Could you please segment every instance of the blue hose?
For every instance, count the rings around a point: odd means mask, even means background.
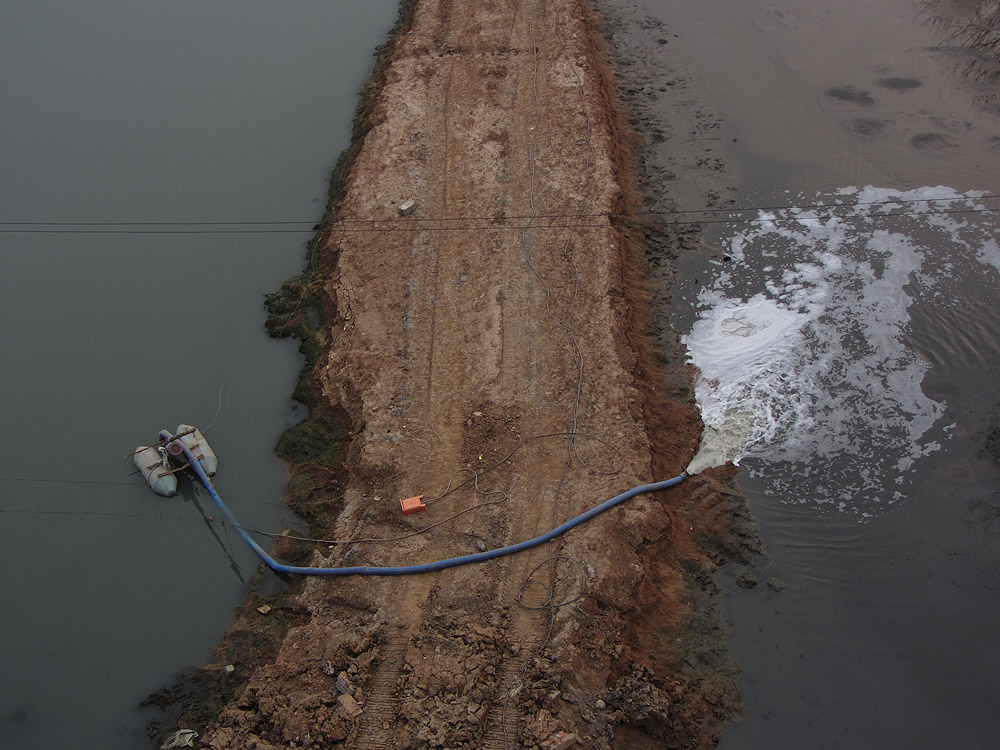
[[[187,447],[183,446],[185,457],[226,518],[259,557],[273,570],[278,573],[321,576],[378,575],[409,575],[430,572],[472,563],[481,562],[527,550],[545,543],[635,496],[668,488],[681,483],[687,476],[683,473],[670,479],[654,483],[639,485],[604,502],[588,511],[569,520],[548,532],[532,539],[484,552],[446,559],[420,565],[390,567],[362,566],[331,568],[286,565],[275,560],[253,540],[221,499],[199,461]],[[169,442],[174,436],[167,431],[160,431],[160,437]]]

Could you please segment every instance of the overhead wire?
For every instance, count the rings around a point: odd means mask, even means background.
[[[162,229],[19,229],[0,227],[0,233],[7,234],[63,234],[86,235],[167,235],[171,234],[186,235],[224,235],[281,234],[313,234],[318,230],[311,228],[303,229]]]
[[[407,217],[343,219],[344,223],[382,223],[386,222],[415,223],[434,221],[485,221],[537,219],[596,218],[604,217],[623,218],[643,216],[671,216],[691,214],[728,212],[741,213],[763,211],[782,211],[864,207],[922,203],[961,202],[995,199],[1000,199],[1000,194],[984,193],[980,195],[966,195],[943,197],[898,198],[870,201],[839,202],[835,203],[783,204],[768,206],[745,206],[713,207],[686,209],[650,209],[619,212],[584,213],[564,214],[560,213],[494,215],[443,217],[413,215]]]
[[[0,514],[11,515],[73,516],[112,517],[144,521],[202,521],[202,519],[161,513],[126,513],[107,511],[50,510],[46,509],[14,509],[6,508],[0,510]]]
[[[891,206],[926,203],[960,203],[1000,199],[1000,194],[985,193],[981,195],[885,199],[869,201],[716,207],[684,209],[652,209],[622,212],[563,214],[558,213],[536,214],[434,216],[421,216],[370,218],[340,218],[334,223],[345,226],[352,224],[401,224],[399,231],[408,231],[415,225],[430,222],[507,222],[524,220],[594,218],[626,219],[635,217],[680,216],[696,214],[740,213],[781,211],[848,210],[863,207]],[[121,228],[135,227],[134,233],[146,232],[149,227],[194,227],[219,228],[218,233],[253,233],[256,229],[230,230],[225,227],[254,227],[270,233],[269,227],[301,227],[281,230],[296,233],[319,231],[324,227],[315,221],[260,220],[254,221],[0,221],[0,232],[16,232],[15,227],[76,227],[103,228],[94,231],[105,233]],[[985,207],[969,211],[977,213],[989,213],[999,209]],[[919,211],[919,213],[945,213],[947,210]],[[695,219],[688,222],[670,222],[675,223],[702,223],[703,220]],[[84,233],[88,230],[71,230],[67,233]],[[460,229],[481,229],[479,225]],[[390,231],[380,227],[378,231]]]
[[[951,204],[1000,199],[1000,195],[985,194],[978,196],[942,197],[835,203],[792,204],[772,206],[716,207],[696,209],[654,209],[624,212],[487,216],[422,217],[338,219],[336,223],[344,235],[358,233],[391,233],[421,231],[433,232],[498,231],[523,231],[527,229],[606,229],[609,221],[643,220],[644,225],[649,218],[708,215],[712,217],[663,220],[664,226],[691,226],[721,224],[733,225],[776,222],[819,220],[821,216],[786,215],[763,217],[740,217],[731,215],[781,211],[820,212],[828,217],[842,211],[849,211],[864,207],[888,207],[918,204]],[[0,222],[0,234],[192,235],[310,234],[324,230],[314,222],[249,221],[245,222]],[[991,214],[999,211],[1000,207],[981,206],[969,208],[931,208],[875,214],[867,213],[841,217],[845,219],[886,219],[918,215]],[[719,214],[730,214],[729,218],[717,218]],[[453,226],[454,222],[464,222],[465,226]],[[551,223],[570,219],[571,223]],[[288,228],[296,223],[303,228]],[[600,220],[584,223],[583,219]],[[550,223],[538,224],[541,219]]]

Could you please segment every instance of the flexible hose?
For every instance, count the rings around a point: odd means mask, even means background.
[[[588,521],[598,515],[638,495],[664,489],[681,483],[687,476],[683,473],[673,478],[658,482],[636,486],[567,521],[559,526],[535,538],[484,552],[450,558],[419,565],[385,567],[373,566],[357,566],[333,568],[286,565],[275,560],[250,536],[221,499],[199,461],[188,448],[184,446],[185,457],[225,517],[258,556],[275,572],[290,574],[319,576],[380,575],[409,575],[430,572],[472,563],[477,563],[527,550],[545,543]],[[173,437],[168,431],[161,431],[160,436],[167,442]]]

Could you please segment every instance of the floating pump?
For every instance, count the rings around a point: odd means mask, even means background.
[[[195,427],[184,424],[179,424],[175,433],[177,439],[184,447],[188,448],[193,455],[201,464],[206,474],[211,477],[216,474],[218,466],[218,456],[211,448],[201,431]],[[176,445],[176,441],[168,444],[168,450],[171,445]],[[177,452],[181,454],[182,450]]]
[[[190,425],[180,424],[174,434],[162,431],[160,445],[150,447],[139,446],[133,454],[134,462],[153,491],[164,497],[172,497],[177,491],[176,473],[189,466],[191,462],[198,462],[206,475],[211,476],[216,473],[218,466],[218,458],[199,429]]]

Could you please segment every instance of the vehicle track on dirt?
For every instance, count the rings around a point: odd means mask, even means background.
[[[577,271],[567,258],[574,239],[572,227],[557,231],[529,228],[518,234],[495,234],[488,259],[472,235],[451,232],[425,238],[421,245],[434,248],[429,273],[414,265],[425,302],[416,306],[413,327],[429,330],[426,402],[430,407],[427,418],[442,447],[427,462],[447,466],[457,455],[465,466],[482,466],[491,442],[511,435],[484,434],[479,441],[469,439],[469,422],[497,417],[500,408],[490,391],[503,390],[527,401],[529,421],[515,435],[573,430],[576,419],[578,380],[569,333],[577,314]],[[590,167],[580,129],[565,129],[566,119],[584,120],[582,93],[573,87],[583,79],[561,70],[558,78],[566,105],[543,111],[542,100],[553,96],[551,79],[542,80],[538,69],[573,68],[559,37],[561,19],[546,2],[507,4],[513,21],[500,40],[472,34],[474,13],[461,20],[454,4],[441,5],[437,14],[441,88],[440,149],[428,159],[427,172],[440,174],[438,187],[427,189],[419,210],[434,216],[507,214],[572,213],[585,211]],[[524,463],[517,457],[499,471],[517,508],[503,507],[486,546],[513,543],[551,528],[563,482],[567,448],[565,437],[534,451]],[[470,609],[469,594],[475,591],[474,607],[479,611],[513,605],[527,575],[552,553],[546,548],[504,566],[507,570],[485,588],[482,570],[473,567],[440,576],[427,604],[432,610],[461,611]],[[477,128],[468,95],[456,101],[453,90],[480,76],[483,69],[495,85],[486,95],[493,107],[478,116],[488,121],[485,142],[507,142],[503,181],[492,173],[495,164],[470,143]],[[547,617],[517,612],[514,617],[519,643],[504,652],[496,669],[500,685],[525,672],[548,631]],[[483,731],[503,748],[503,716],[517,717],[517,701],[502,691],[487,708]],[[491,361],[496,339],[470,333],[485,317],[503,332],[502,353],[511,350],[507,343],[514,336],[520,361],[495,360],[495,370],[482,364]],[[547,173],[558,160],[564,176],[560,185],[542,184],[541,165]],[[481,532],[481,520],[470,516],[457,523],[455,530],[472,536]],[[468,392],[471,383],[486,397],[468,406],[448,396]],[[521,298],[516,308],[499,309],[505,290]],[[516,67],[502,50],[518,50]],[[382,733],[380,720],[362,723]],[[507,741],[516,736],[508,720]],[[567,516],[585,508],[566,509]]]
[[[381,650],[381,661],[368,681],[364,706],[355,746],[359,750],[395,750],[396,746],[391,729],[399,710],[400,698],[398,687],[400,680],[400,675],[407,649],[407,634],[403,632],[396,632],[389,635]]]

